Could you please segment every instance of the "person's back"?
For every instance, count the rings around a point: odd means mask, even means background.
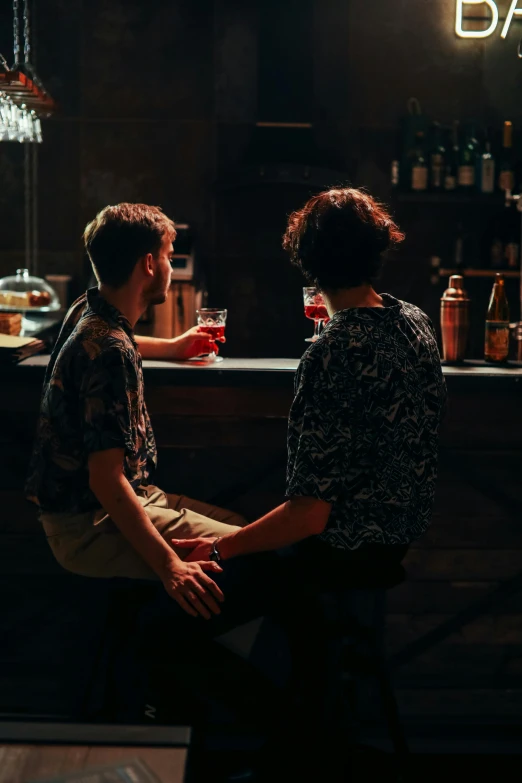
[[[348,550],[369,544],[406,545],[426,531],[431,516],[437,471],[438,432],[445,398],[444,383],[435,336],[428,318],[419,308],[382,294],[383,307],[354,307],[336,312],[316,343],[311,346],[303,358],[296,381],[296,395],[290,415],[289,440],[289,494],[317,494],[313,485],[321,486],[321,497],[333,503],[327,527],[320,537],[334,548]],[[323,458],[319,468],[313,445],[314,439],[327,456],[330,464],[326,470]],[[303,448],[303,440],[311,444],[309,449]]]
[[[92,452],[121,446],[124,450],[123,471],[132,488],[149,483],[156,464],[156,448],[144,400],[141,361],[130,325],[126,318],[100,296],[98,288],[93,288],[71,308],[49,365],[42,395],[40,421],[26,493],[44,513],[82,514],[102,507],[89,485],[88,457]]]
[[[175,338],[163,339],[134,335],[134,328],[141,314],[150,306],[165,303],[170,287],[175,226],[158,208],[149,205],[124,203],[104,208],[85,228],[84,243],[99,284],[77,300],[68,312],[47,369],[42,394],[40,414],[25,496],[38,506],[40,519],[55,557],[64,568],[78,574],[99,578],[161,579],[169,596],[188,614],[207,618],[220,613],[221,591],[205,572],[222,573],[215,564],[184,563],[185,551],[176,552],[170,541],[175,534],[183,538],[205,533],[216,535],[234,531],[246,520],[232,512],[177,494],[168,494],[152,483],[157,456],[155,441],[144,398],[142,359],[185,359],[215,350],[213,336],[198,326]]]

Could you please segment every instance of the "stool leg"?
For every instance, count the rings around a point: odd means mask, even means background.
[[[395,695],[386,666],[382,663],[379,667],[378,672],[378,678],[382,702],[390,737],[397,757],[403,758],[409,755],[409,750],[405,734],[401,723]]]
[[[407,776],[407,762],[409,755],[409,749],[400,717],[396,699],[385,657],[384,633],[386,612],[386,594],[384,590],[374,590],[370,591],[352,591],[351,595],[356,607],[355,616],[361,625],[367,643],[371,663],[372,675],[376,681],[388,732],[393,748],[396,760],[399,779],[404,780]],[[364,622],[371,614],[371,626]]]

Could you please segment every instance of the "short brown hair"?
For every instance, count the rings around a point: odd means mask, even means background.
[[[130,278],[139,258],[149,253],[156,254],[159,250],[165,234],[170,233],[174,240],[176,233],[174,223],[164,214],[160,208],[143,204],[122,203],[106,207],[86,226],[83,236],[85,247],[97,279],[102,283],[115,288],[123,286]]]
[[[292,263],[299,267],[309,282],[323,289],[349,288],[373,282],[380,270],[383,252],[403,241],[404,235],[381,204],[362,190],[350,188],[339,188],[325,191],[311,198],[304,207],[290,215],[286,232],[283,239],[283,247],[289,252]]]

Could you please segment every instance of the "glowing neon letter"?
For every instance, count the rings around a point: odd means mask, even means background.
[[[457,0],[456,21],[455,29],[458,36],[464,38],[485,38],[493,34],[496,29],[499,19],[499,12],[495,0]],[[464,5],[479,5],[486,4],[491,10],[493,18],[490,27],[483,31],[478,31],[464,30],[462,26],[463,20],[463,13]],[[513,4],[516,8],[517,0],[514,0]],[[507,19],[510,21],[509,14]],[[518,13],[522,13],[521,9]]]
[[[517,8],[517,0],[513,0],[506,19],[501,35],[502,38],[506,38],[511,24],[514,16],[522,16],[522,9]]]

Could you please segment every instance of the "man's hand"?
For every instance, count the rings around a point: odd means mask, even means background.
[[[128,480],[123,474],[123,448],[114,448],[91,453],[88,461],[89,485],[103,508],[109,515],[122,534],[161,580],[169,596],[176,600],[183,610],[194,617],[200,615],[206,619],[220,612],[218,602],[225,600],[222,591],[204,571],[219,573],[223,569],[215,562],[183,562],[151,522]]]
[[[185,360],[205,354],[213,352],[218,353],[219,348],[211,333],[205,331],[205,327],[196,326],[191,328],[183,334],[170,340],[171,346],[171,354],[168,358],[175,360]],[[225,338],[219,338],[219,342],[225,343]]]
[[[178,337],[170,338],[149,337],[141,335],[135,335],[139,350],[143,359],[161,360],[170,361],[185,360],[205,354],[218,351],[218,345],[212,334],[206,330],[204,326],[197,326],[190,329]],[[226,341],[224,337],[217,340],[222,343]]]
[[[218,603],[224,601],[224,596],[221,590],[210,577],[206,575],[205,571],[210,571],[215,573],[222,572],[222,568],[217,563],[211,562],[192,562],[180,561],[170,564],[162,577],[162,582],[167,592],[180,606],[185,612],[195,617],[199,615],[206,619],[211,619],[211,613],[220,615],[220,609]]]
[[[187,539],[171,539],[173,547],[193,550],[188,555],[183,562],[186,563],[197,561],[209,561],[210,556],[215,538],[209,538],[199,537],[201,538]]]

